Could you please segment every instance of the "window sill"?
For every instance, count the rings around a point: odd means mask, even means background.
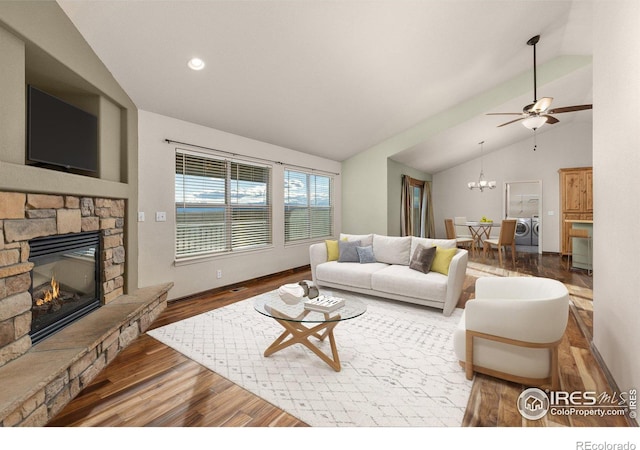
[[[338,238],[331,236],[326,236],[328,237],[317,238],[302,240],[297,241],[285,242],[284,246],[287,247],[304,246],[308,246],[312,244],[325,242],[323,241],[328,240],[337,240]]]
[[[232,252],[225,252],[188,257],[178,259],[174,259],[174,266],[177,267],[208,262],[214,260],[226,259],[255,254],[273,250],[275,248],[273,244],[256,249],[240,250]]]

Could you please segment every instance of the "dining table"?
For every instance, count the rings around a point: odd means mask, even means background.
[[[494,227],[500,227],[501,223],[495,223],[492,221],[467,221],[465,224],[469,229],[471,236],[473,240],[472,245],[472,254],[475,256],[479,246],[483,245],[484,240],[489,238]]]

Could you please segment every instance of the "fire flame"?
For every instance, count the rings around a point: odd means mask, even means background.
[[[38,299],[35,305],[40,306],[53,300],[59,297],[59,284],[53,276],[50,283],[51,287],[51,290],[47,290],[44,295],[44,299]]]

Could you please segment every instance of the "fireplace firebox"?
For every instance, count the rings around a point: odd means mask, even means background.
[[[100,307],[100,237],[98,232],[85,232],[34,239],[30,241],[30,261],[33,262],[31,291],[32,301],[32,323],[30,336],[34,344],[55,333],[83,316]]]

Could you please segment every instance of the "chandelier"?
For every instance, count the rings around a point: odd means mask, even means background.
[[[484,176],[483,169],[483,161],[482,157],[484,140],[479,143],[481,147],[481,169],[478,181],[474,181],[467,183],[467,187],[471,190],[475,189],[479,189],[482,193],[484,189],[492,189],[496,188],[496,181],[487,181]]]

